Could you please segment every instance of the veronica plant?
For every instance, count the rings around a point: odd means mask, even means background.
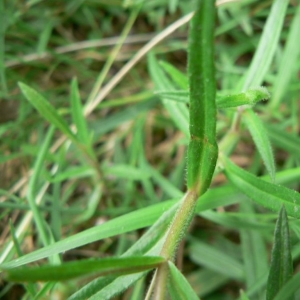
[[[7,281],[24,282],[27,298],[40,299],[55,290],[59,282],[70,280],[73,284],[66,296],[69,300],[90,299],[111,299],[135,286],[130,295],[131,299],[195,299],[221,287],[230,280],[242,283],[245,289],[237,299],[279,299],[285,292],[292,300],[299,288],[299,276],[293,276],[293,257],[299,257],[299,246],[292,255],[288,216],[294,219],[290,226],[299,237],[300,199],[299,193],[290,188],[279,185],[295,182],[299,177],[300,169],[296,167],[277,172],[269,136],[277,146],[288,145],[289,153],[298,154],[299,137],[284,133],[279,127],[266,126],[262,120],[253,110],[254,104],[271,97],[268,89],[262,86],[276,52],[288,4],[288,0],[275,0],[273,4],[252,62],[249,69],[229,91],[223,90],[217,92],[215,43],[217,6],[214,0],[199,0],[191,20],[188,44],[188,77],[167,62],[159,63],[152,52],[148,55],[149,72],[156,86],[156,92],[175,124],[181,132],[187,145],[186,175],[179,172],[181,179],[185,176],[187,189],[185,193],[147,163],[145,152],[141,154],[135,149],[130,159],[138,166],[122,163],[111,166],[99,166],[93,142],[85,116],[88,109],[82,105],[76,80],[72,80],[70,101],[73,126],[69,126],[62,115],[40,94],[23,83],[18,84],[24,96],[51,125],[37,157],[27,194],[29,207],[43,247],[23,256],[18,230],[11,224],[12,240],[0,254],[0,267]],[[48,226],[43,217],[39,194],[49,186],[38,185],[38,180],[43,171],[43,162],[59,145],[50,146],[55,127],[65,136],[57,144],[62,144],[67,140],[64,151],[71,145],[82,155],[82,165],[60,173],[58,159],[54,160],[51,175],[47,174],[49,183],[54,185],[66,179],[91,176],[94,189],[89,196],[89,208],[76,221],[88,220],[96,211],[105,187],[105,177],[114,176],[129,180],[131,189],[135,181],[139,182],[150,197],[156,197],[151,179],[172,199],[130,212],[65,238],[59,238],[58,226]],[[117,236],[150,226],[149,230],[128,247],[119,251],[112,257],[86,259],[64,263],[60,253],[98,241]],[[220,225],[238,230],[241,244],[239,248],[222,238],[216,247],[186,233],[196,215]],[[268,175],[259,177],[237,165],[231,158],[246,130],[252,138],[257,151],[256,161],[263,160]],[[176,260],[180,244],[186,237],[189,243],[189,259],[202,267],[195,283],[192,276],[185,277],[179,269]],[[120,120],[135,119],[134,112],[120,112],[98,124],[95,133],[100,135],[119,125]],[[276,225],[270,271],[267,260],[266,243],[260,232],[269,233],[274,214],[263,213],[267,211],[279,212],[279,217]],[[299,45],[292,42],[299,23],[300,9],[296,9],[286,52],[293,52],[292,58],[296,60]],[[216,129],[220,124],[217,113],[225,110],[228,127],[222,137]],[[219,187],[210,188],[215,175],[223,172],[229,182]],[[138,148],[144,142],[141,136],[142,126],[137,126],[132,143]],[[237,214],[222,213],[223,208],[232,204],[239,204]],[[48,264],[37,267],[23,266],[44,258],[48,258]],[[141,113],[153,107],[152,103],[138,103],[137,110]],[[55,220],[60,220],[58,212],[62,207],[54,201],[52,215]],[[104,77],[103,73],[91,95],[96,95],[97,86],[101,86]],[[271,103],[273,107],[278,107],[280,100],[277,96]],[[14,247],[19,257],[11,259]],[[281,79],[285,65],[280,64]],[[85,281],[76,281],[78,277],[84,277]],[[262,211],[261,215],[254,212],[258,208]],[[138,11],[134,11],[132,19],[136,17]],[[285,86],[281,85],[280,95]],[[36,282],[44,282],[38,287]],[[244,27],[246,22],[239,20]],[[256,206],[246,198],[252,199]],[[220,14],[223,19],[227,14]]]

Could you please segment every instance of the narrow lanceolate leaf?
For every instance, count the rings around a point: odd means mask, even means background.
[[[260,87],[254,88],[241,93],[224,95],[216,95],[216,102],[217,108],[231,108],[243,105],[253,105],[262,100],[266,100],[270,98],[270,95],[268,91],[265,87]],[[169,91],[160,91],[155,93],[164,98],[169,98],[167,99],[180,102],[189,103],[189,99],[190,93],[184,90],[171,90]]]
[[[261,85],[268,70],[274,56],[276,50],[280,35],[287,7],[289,0],[275,0],[272,5],[271,11],[268,17],[267,22],[265,26],[256,52],[254,57],[252,61],[248,72],[243,80],[243,85],[242,90],[246,90],[253,86],[257,86]]]
[[[171,261],[168,262],[169,266],[170,274],[169,291],[173,300],[184,300],[182,299],[191,300],[199,300],[199,299],[197,295],[192,288],[186,279],[183,275],[176,267]]]
[[[256,87],[258,88],[253,88],[241,93],[223,96],[218,96],[217,94],[217,107],[220,108],[226,108],[235,107],[243,105],[253,105],[262,100],[266,100],[270,98],[270,94],[266,88],[264,87]]]
[[[283,54],[280,63],[279,67],[278,74],[273,85],[274,89],[273,95],[271,103],[272,107],[274,108],[279,104],[282,99],[287,88],[289,81],[293,76],[296,81],[297,75],[297,62],[299,57],[300,51],[300,45],[299,41],[300,31],[300,6],[298,1],[298,7],[296,11],[291,25],[289,31]]]
[[[277,293],[292,276],[293,270],[291,251],[289,232],[288,220],[285,208],[283,205],[280,211],[278,219],[276,224],[274,236],[274,243],[272,251],[271,260],[271,265],[267,284],[266,299],[269,300],[273,300]],[[284,299],[291,300],[295,298],[290,297]]]
[[[293,294],[297,293],[299,296],[299,288],[300,276],[300,272],[299,272],[293,276],[281,289],[273,300],[276,300],[289,299],[295,295]],[[292,298],[290,299],[293,299],[297,300],[298,299]]]
[[[172,65],[164,61],[161,61],[160,64],[163,68],[177,85],[181,88],[187,90],[189,86],[187,76]]]
[[[77,142],[77,139],[73,132],[70,129],[68,125],[65,121],[58,113],[52,105],[41,95],[33,89],[23,83],[19,82],[19,86],[22,92],[26,98],[36,109],[45,119],[55,126],[60,130],[70,139],[75,142]]]
[[[43,243],[46,247],[49,243],[49,233],[45,224],[44,216],[42,215],[40,210],[36,202],[37,195],[38,191],[38,185],[41,175],[45,160],[46,156],[49,152],[49,150],[54,133],[55,129],[52,125],[48,131],[42,145],[39,150],[33,169],[33,173],[30,177],[28,185],[27,193],[27,197],[30,208],[33,214],[33,217],[37,227],[38,232]]]
[[[171,90],[167,91],[156,91],[155,94],[159,95],[162,99],[167,98],[165,99],[173,100],[178,102],[189,103],[189,92],[184,90]]]
[[[297,135],[289,132],[279,127],[278,124],[266,124],[266,128],[273,144],[280,148],[281,149],[291,153],[290,154],[298,156],[299,154],[300,137]]]
[[[217,159],[218,153],[218,149],[216,141],[216,105],[215,101],[216,93],[216,87],[214,63],[214,38],[215,16],[215,1],[200,1],[200,7],[196,12],[191,22],[189,42],[189,49],[188,70],[190,86],[190,142],[187,157],[187,185],[190,190],[194,190],[201,195],[207,190],[211,182]]]
[[[172,119],[178,128],[187,136],[189,136],[188,125],[188,109],[184,103],[175,103],[167,100],[169,99],[164,97],[163,102],[165,107],[168,111]],[[156,59],[154,55],[151,52],[148,57],[149,72],[155,85],[157,90],[170,90],[176,88],[169,79],[163,71]]]
[[[77,130],[77,135],[80,142],[86,144],[86,145],[90,144],[90,140],[86,120],[84,116],[83,108],[80,97],[77,81],[78,80],[74,79],[72,80],[71,89],[71,107],[72,117],[73,121],[76,126]]]
[[[252,110],[249,109],[244,112],[244,120],[249,130],[257,148],[260,154],[265,165],[270,176],[273,181],[275,180],[275,165],[272,148],[268,136],[268,134],[259,118]]]
[[[9,280],[25,282],[46,281],[53,281],[66,280],[85,275],[94,274],[100,276],[117,274],[121,275],[140,272],[154,268],[164,262],[164,258],[160,257],[140,256],[135,257],[117,258],[113,258],[86,260],[71,262],[60,265],[54,265],[26,268],[20,268],[10,269],[5,272]]]
[[[170,220],[171,215],[172,217],[172,211],[169,210],[165,213],[161,215],[160,219],[154,224],[150,228],[143,236],[122,255],[122,257],[126,257],[136,255],[141,255],[147,252],[149,256],[150,255],[155,255],[158,251],[154,254],[151,249],[152,247],[155,248],[155,245],[157,245],[169,226]],[[132,284],[134,281],[132,275],[122,276],[122,278],[116,279],[116,274],[111,276],[107,276],[104,278],[97,278],[85,285],[80,289],[76,291],[73,295],[68,298],[69,300],[88,299],[93,295],[97,295],[97,293],[105,293],[105,289],[109,293],[109,289],[113,289],[113,293],[119,294],[127,288],[127,284],[124,283],[130,277]],[[138,274],[135,274],[136,278],[142,276],[142,272]],[[98,297],[98,299],[103,299],[103,297]]]
[[[223,162],[225,167],[226,175],[228,178],[236,187],[238,189],[250,198],[261,205],[274,211],[279,211],[284,203],[288,215],[298,218],[300,218],[300,194],[297,192],[288,188],[267,182],[259,178],[240,168],[233,163],[228,159],[224,158]]]

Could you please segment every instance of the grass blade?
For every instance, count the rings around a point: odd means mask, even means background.
[[[186,105],[183,103],[178,103],[170,102],[166,97],[163,102],[164,106],[169,112],[172,119],[178,128],[187,136],[189,136],[188,125],[188,111]],[[162,70],[154,55],[150,54],[148,58],[149,71],[153,81],[155,84],[157,90],[170,90],[174,89],[174,87]]]
[[[155,253],[149,253],[152,247],[154,247],[164,235],[169,225],[170,219],[172,217],[174,209],[168,211],[159,218],[153,226],[130,248],[121,256],[123,257],[127,257],[131,255],[141,255],[146,253],[149,255],[156,255],[158,251]],[[100,293],[106,293],[102,289],[109,285],[107,293],[109,293],[110,288],[113,288],[114,292],[120,292],[120,284],[118,285],[116,283],[122,281],[122,284],[124,284],[125,278],[120,278],[116,279],[116,276],[110,276],[103,278],[97,278],[81,288],[81,289],[75,292],[68,300],[83,299],[87,299],[93,295]],[[132,275],[128,276],[133,280]],[[138,276],[143,276],[143,274],[138,274]]]
[[[190,251],[190,256],[191,260],[200,265],[216,272],[237,280],[243,280],[244,276],[243,266],[242,263],[235,258],[212,246],[200,241],[196,240],[192,240]]]
[[[273,144],[282,149],[289,152],[294,155],[298,156],[299,152],[300,138],[295,134],[287,132],[275,125],[269,124],[267,124],[266,128],[271,139]]]
[[[83,108],[80,97],[77,80],[73,78],[71,85],[71,107],[72,117],[73,121],[76,126],[77,130],[77,134],[78,140],[82,143],[86,145],[89,145],[91,141],[89,134],[87,125],[86,120],[84,116]]]
[[[241,246],[243,258],[243,264],[245,275],[245,280],[247,291],[252,288],[265,277],[268,272],[268,256],[266,248],[266,244],[265,240],[260,231],[254,230],[254,227],[246,229],[241,229],[240,232]],[[256,222],[256,213],[254,209],[254,204],[246,198],[245,201],[240,202],[240,212],[247,215],[252,222]],[[253,294],[253,299],[261,299],[264,294],[264,290],[260,285]],[[238,225],[236,228],[240,228]]]
[[[277,47],[287,7],[289,0],[274,0],[270,13],[263,31],[259,44],[252,61],[249,70],[246,74],[243,80],[243,86],[242,90],[246,90],[254,86],[260,86],[266,74],[267,73]]]
[[[278,219],[276,224],[274,236],[274,243],[272,251],[271,260],[271,264],[270,268],[266,294],[266,300],[273,300],[277,293],[292,276],[293,274],[293,266],[292,261],[290,241],[289,232],[288,220],[285,208],[283,205],[280,211]],[[291,300],[295,298],[292,296],[284,299]]]
[[[157,267],[159,265],[164,262],[164,258],[160,257],[137,256],[133,257],[119,258],[111,258],[82,260],[73,262],[68,262],[61,265],[51,265],[27,268],[20,268],[10,269],[5,272],[7,276],[8,280],[23,282],[50,281],[59,281],[66,280],[86,275],[96,274],[100,276],[116,274],[122,275],[125,274],[136,273]]]
[[[168,91],[162,91],[154,92],[163,99],[167,99],[172,100],[179,102],[185,103],[189,103],[189,92],[184,90],[172,90]]]
[[[188,91],[189,85],[187,76],[172,65],[164,61],[161,61],[160,64],[163,68],[177,85],[183,89]]]
[[[225,171],[228,178],[237,188],[251,199],[263,206],[268,208],[274,211],[279,211],[284,203],[286,208],[288,215],[292,216],[296,218],[300,218],[300,194],[297,192],[282,186],[281,186],[266,182],[259,178],[240,168],[233,163],[228,159],[224,159]]]
[[[12,261],[3,263],[0,267],[11,268],[23,265],[59,253],[63,252],[109,237],[131,231],[131,230],[140,229],[152,225],[166,210],[170,209],[172,205],[176,204],[179,200],[170,200],[158,204],[147,207],[111,220],[103,224],[78,233],[54,244],[25,255],[24,256]],[[241,198],[241,194],[236,192],[236,190],[230,184],[222,187],[216,188],[209,190],[201,197],[201,201],[198,201],[195,211],[199,212],[223,206],[229,205],[234,203],[238,203]],[[283,183],[281,184],[298,181],[300,172],[300,168],[296,168],[277,173],[277,181]],[[268,178],[262,177],[266,180]]]
[[[172,299],[177,300],[187,299],[192,300],[199,300],[198,296],[196,294],[186,279],[183,275],[176,267],[171,261],[168,262],[170,273],[170,278],[169,289]]]
[[[113,282],[117,277],[117,275],[110,275],[112,276],[107,276],[99,278],[97,278],[88,283],[71,295],[68,299],[69,300],[73,300],[90,299],[90,297],[102,290],[105,287]]]
[[[297,59],[299,57],[300,49],[299,37],[300,35],[300,6],[298,3],[298,7],[294,16],[287,39],[286,45],[281,59],[279,67],[278,74],[274,83],[273,95],[271,104],[274,109],[279,104],[282,99],[287,88],[289,82],[292,76],[292,75],[296,75],[296,71]]]
[[[69,237],[52,245],[43,248],[27,254],[15,260],[3,263],[0,267],[11,268],[19,266],[59,253],[63,252],[109,237],[139,229],[152,225],[160,216],[178,202],[178,200],[171,200],[144,208],[136,211],[116,218],[96,227],[91,228]],[[199,212],[208,209],[212,209],[221,206],[225,206],[236,202],[240,199],[240,195],[236,196],[236,191],[231,187],[226,186],[212,190],[209,190],[198,203],[196,210]]]
[[[28,186],[27,194],[28,202],[33,214],[33,218],[35,222],[38,232],[44,245],[45,246],[49,245],[50,241],[49,238],[49,234],[47,229],[46,224],[36,203],[36,199],[38,188],[38,184],[40,177],[42,169],[44,165],[45,158],[48,153],[50,146],[51,141],[54,134],[55,128],[51,126],[47,134],[40,150],[37,157],[33,170],[33,174],[30,179]]]
[[[95,241],[134,230],[152,225],[164,212],[178,201],[169,201],[133,212],[111,220],[99,226],[93,227],[60,241],[31,253],[25,255],[15,260],[1,264],[0,268],[13,268],[19,266],[59,253],[82,246]]]
[[[26,98],[36,109],[45,119],[55,126],[62,132],[72,141],[78,143],[77,139],[73,132],[70,129],[68,125],[65,121],[58,113],[55,109],[46,99],[33,89],[26,85],[26,84],[19,82],[19,86],[22,92]]]
[[[276,300],[289,299],[289,297],[293,297],[293,295],[297,292],[298,296],[299,294],[299,292],[300,272],[299,272],[289,280],[282,288],[278,293],[273,300]]]
[[[273,153],[267,132],[264,127],[260,119],[252,110],[248,109],[243,115],[245,122],[249,130],[257,148],[262,158],[265,165],[270,176],[273,181],[275,180],[275,165]]]
[[[115,297],[129,288],[133,284],[147,274],[147,270],[146,272],[138,273],[129,275],[125,275],[117,278],[98,292],[94,294],[89,298],[88,297],[89,300],[110,299],[115,299]],[[84,298],[82,298],[72,298],[72,300],[80,300]]]
[[[23,255],[20,244],[16,235],[16,233],[15,229],[11,220],[9,220],[10,232],[12,237],[13,243],[14,241],[14,246],[19,257]],[[24,287],[31,296],[32,298],[37,293],[36,288],[34,284],[30,283],[27,285],[24,284]]]

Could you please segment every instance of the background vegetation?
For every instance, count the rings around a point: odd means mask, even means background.
[[[143,254],[156,244],[166,230],[173,210],[167,210],[182,197],[186,187],[186,151],[188,143],[187,88],[188,82],[186,74],[189,13],[194,10],[195,1],[120,1],[19,1],[1,1],[0,71],[1,85],[0,118],[0,229],[0,262],[10,268],[29,263],[33,266],[97,258],[117,257]],[[176,263],[198,296],[205,299],[264,299],[270,266],[275,224],[281,204],[285,203],[289,217],[290,235],[294,273],[298,274],[300,251],[299,194],[290,195],[292,205],[285,199],[291,190],[299,191],[299,123],[300,9],[299,1],[267,1],[245,0],[225,3],[219,2],[215,43],[215,61],[218,96],[236,94],[253,87],[266,86],[271,95],[270,99],[254,106],[255,115],[247,108],[218,109],[217,135],[220,149],[237,165],[266,181],[286,186],[290,189],[285,194],[271,189],[264,192],[275,195],[264,198],[255,190],[244,188],[243,174],[228,162],[226,178],[223,171],[226,162],[219,160],[211,188],[197,205],[196,213],[185,240],[180,245]],[[85,299],[87,294],[74,294],[91,281],[90,277],[47,283],[16,283],[3,276],[0,294],[0,299]],[[98,288],[88,286],[95,296],[100,286],[106,287],[94,299],[143,299],[153,273],[140,278],[125,276],[113,285],[111,276],[95,283]],[[146,228],[155,223],[155,227],[147,233]],[[250,125],[257,119],[261,127]],[[169,92],[179,90],[176,97]],[[166,211],[164,218],[154,223]]]

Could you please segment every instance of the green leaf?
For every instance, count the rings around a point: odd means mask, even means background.
[[[146,173],[149,173],[154,182],[170,197],[175,198],[179,198],[183,196],[183,192],[175,186],[156,169],[147,163],[145,163],[143,167]]]
[[[75,300],[90,299],[90,297],[96,294],[104,288],[113,282],[117,277],[117,275],[111,275],[109,276],[108,276],[97,278],[91,281],[78,290],[67,299],[70,300]],[[136,275],[140,275],[140,273],[138,274],[134,274]],[[127,288],[126,286],[125,289]]]
[[[178,8],[179,4],[179,0],[170,0],[169,3],[168,7],[169,9],[170,14],[174,14],[175,13],[177,8]]]
[[[186,75],[177,69],[177,68],[170,64],[164,61],[161,61],[160,64],[163,68],[177,85],[183,89],[187,90],[189,87],[188,79]]]
[[[3,263],[0,267],[10,268],[19,266],[59,253],[63,252],[106,238],[146,227],[151,225],[165,212],[178,202],[178,200],[170,200],[135,211],[108,221],[103,224],[93,227],[57,242],[52,245],[43,248],[27,254],[20,258],[7,262]],[[240,195],[236,196],[236,191],[231,187],[227,186],[208,191],[197,204],[196,211],[210,209],[235,203],[240,200]]]
[[[234,229],[239,228],[240,230],[245,229],[255,229],[260,230],[268,228],[269,229],[271,225],[267,222],[263,222],[262,220],[253,220],[249,214],[242,213],[238,213],[222,212],[211,210],[207,210],[200,213],[199,214],[201,217],[211,221],[222,226]],[[260,234],[259,230],[258,233]]]
[[[188,109],[184,103],[176,103],[165,98],[163,101],[164,106],[169,112],[172,119],[178,128],[187,136],[189,136],[188,123]],[[151,52],[148,56],[148,60],[149,72],[157,90],[171,90],[175,88],[167,77],[164,73],[156,59],[154,55]]]
[[[278,293],[273,300],[292,299],[293,299],[294,293],[295,295],[297,291],[298,296],[300,292],[299,286],[300,278],[300,272],[299,272],[291,278],[282,288]],[[298,297],[296,300],[299,299]]]
[[[197,294],[204,297],[204,296],[213,292],[217,290],[226,284],[230,279],[225,275],[223,275],[219,273],[206,268],[198,268],[197,271],[194,271],[188,274],[187,273],[187,278]]]
[[[275,145],[281,149],[282,149],[289,152],[294,155],[298,156],[299,152],[300,138],[295,134],[290,133],[282,129],[277,125],[271,124],[266,124],[266,128],[268,132],[268,134],[274,145]]]
[[[256,87],[258,88],[253,88],[241,93],[223,96],[219,95],[217,95],[216,103],[218,108],[226,108],[235,107],[243,105],[253,105],[260,101],[269,99],[270,98],[270,94],[266,88],[264,87]]]
[[[244,280],[244,272],[242,263],[233,257],[214,247],[203,242],[193,239],[191,244],[190,251],[190,257],[195,263],[233,279],[238,280]]]
[[[55,25],[53,21],[50,18],[49,22],[46,22],[44,27],[43,28],[39,38],[39,40],[37,44],[37,53],[40,55],[47,50],[47,45],[49,42],[51,35],[53,29]]]
[[[22,92],[26,98],[36,109],[45,119],[55,126],[65,134],[68,138],[74,142],[78,142],[76,137],[72,131],[70,129],[68,125],[65,121],[58,113],[55,109],[46,99],[33,89],[26,85],[26,84],[19,82],[19,86]]]
[[[277,76],[273,86],[274,87],[272,100],[271,101],[271,105],[274,109],[278,105],[284,96],[284,94],[288,88],[288,84],[293,74],[296,81],[297,66],[299,57],[300,49],[299,37],[300,35],[300,6],[298,2],[298,7],[295,13],[289,32],[282,57],[281,58]]]
[[[152,225],[160,216],[178,202],[178,200],[170,200],[144,208],[113,219],[103,224],[86,230],[66,238],[65,239],[43,248],[27,254],[17,259],[1,264],[0,267],[10,268],[20,266],[59,253],[63,252],[109,237],[139,229]],[[198,201],[195,211],[199,212],[219,207],[238,203],[241,199],[241,194],[237,193],[235,188],[229,185],[216,188],[209,190],[201,197],[201,201]],[[277,180],[282,183],[297,182],[300,175],[300,167],[277,173]],[[267,181],[267,177],[263,178]]]
[[[271,11],[269,15],[265,26],[258,46],[253,59],[250,66],[249,70],[243,79],[243,86],[242,90],[246,90],[250,87],[256,86],[260,86],[266,74],[267,73],[277,47],[287,7],[289,0],[275,0],[272,5]]]
[[[93,122],[91,122],[90,127],[94,134],[94,140],[99,140],[99,137],[108,132],[127,122],[135,119],[141,114],[147,112],[156,105],[158,101],[152,99],[148,101],[143,101],[140,103],[131,105],[127,108],[125,108],[117,112],[110,116],[106,116],[105,118],[101,118]]]
[[[77,167],[70,167],[68,168],[64,171],[60,173],[53,178],[52,177],[49,181],[53,183],[60,182],[65,180],[70,179],[82,178],[91,176],[95,174],[94,170],[89,166],[79,166]]]
[[[61,265],[51,265],[27,268],[20,268],[10,269],[5,272],[7,276],[8,280],[25,282],[48,281],[60,281],[74,278],[85,275],[97,274],[99,276],[118,274],[120,275],[125,274],[136,273],[157,267],[166,260],[162,257],[138,256],[134,257],[118,258],[113,258],[95,259],[83,260],[72,262],[68,262]]]
[[[238,189],[254,201],[274,211],[279,211],[283,203],[286,208],[288,215],[298,218],[300,218],[300,194],[295,191],[282,186],[270,183],[263,180],[238,167],[227,158],[223,158],[225,169],[226,175],[228,178],[236,187]]]
[[[254,288],[259,282],[263,280],[263,286],[257,286],[256,290],[252,296],[255,299],[261,299],[264,294],[264,286],[266,282],[266,276],[264,275],[268,273],[268,254],[266,248],[266,242],[263,236],[261,231],[254,230],[254,226],[253,228],[244,229],[240,229],[241,250],[243,258],[243,266],[245,274],[245,283],[248,293],[250,288]],[[248,216],[253,222],[256,221],[256,213],[254,209],[254,203],[246,199],[240,203],[240,214],[247,214]],[[240,228],[238,225],[236,228]]]
[[[116,218],[98,226],[86,230],[66,238],[65,239],[43,248],[27,254],[17,259],[1,264],[0,267],[10,268],[19,266],[45,258],[55,254],[63,252],[109,237],[139,229],[152,225],[160,216],[178,202],[178,200],[169,200],[127,214]],[[237,193],[235,188],[230,185],[216,188],[209,190],[201,197],[201,201],[198,201],[195,211],[198,212],[238,203],[241,199],[241,194]],[[277,180],[283,184],[286,183],[298,181],[300,174],[300,167],[277,173]],[[264,179],[268,180],[265,176]]]
[[[116,299],[113,297],[115,297],[129,288],[133,284],[147,274],[147,270],[146,272],[128,275],[125,275],[117,278],[111,283],[106,286],[98,292],[90,297],[89,300],[110,299]],[[80,300],[84,298],[71,298],[75,300],[75,299]]]
[[[80,223],[88,220],[93,216],[99,207],[99,203],[102,195],[102,189],[101,184],[98,184],[97,186],[96,184],[94,189],[89,195],[86,202],[86,206],[85,208],[80,215],[73,219],[74,224],[76,223]]]
[[[77,80],[75,78],[72,80],[71,87],[71,109],[73,121],[77,129],[77,133],[76,134],[80,142],[86,145],[89,145],[91,141],[89,134],[87,125],[82,104],[80,99],[80,95],[79,93]]]
[[[176,267],[171,261],[168,262],[170,274],[169,290],[173,300],[184,300],[182,299],[191,300],[199,300],[198,296],[196,294],[186,279],[183,275]]]
[[[112,236],[149,226],[153,224],[157,219],[173,205],[178,201],[174,201],[165,202],[132,212],[99,225],[88,229],[72,236],[66,238],[53,244],[23,256],[15,260],[1,264],[0,268],[10,268],[19,266],[59,253],[85,245],[89,243],[103,239]]]
[[[274,243],[272,251],[271,259],[271,263],[267,285],[266,298],[268,300],[273,300],[277,293],[292,276],[293,274],[293,266],[292,261],[290,241],[289,232],[288,220],[285,208],[283,205],[280,211],[278,219],[276,224],[274,236]],[[287,300],[295,299],[291,296],[290,298],[284,297]]]
[[[249,130],[257,148],[261,156],[269,174],[272,180],[275,181],[275,165],[272,148],[268,136],[268,134],[258,116],[251,110],[247,109],[243,114],[243,118]]]
[[[123,276],[118,278],[115,276],[110,276],[103,278],[97,278],[93,280],[74,293],[68,300],[83,299],[89,299],[93,295],[100,297],[97,299],[102,299],[106,296],[112,296],[120,293],[133,283],[134,281],[143,276],[140,272],[139,274]],[[161,215],[159,219],[153,224],[147,232],[122,255],[122,257],[126,257],[136,255],[157,255],[160,249],[154,252],[152,249],[157,245],[164,235],[169,226],[170,220],[176,208],[177,207],[173,207],[172,209]]]
[[[230,108],[239,106],[244,105],[253,105],[262,100],[266,100],[270,98],[270,94],[265,87],[259,87],[257,88],[253,88],[241,93],[236,94],[222,95],[217,95],[216,102],[218,108]],[[169,91],[160,91],[155,93],[163,98],[167,98],[172,100],[185,103],[189,103],[189,97],[190,93],[185,90],[171,90]]]
[[[143,169],[141,169],[134,167],[130,165],[122,164],[115,164],[117,165],[108,166],[104,167],[103,170],[106,174],[112,175],[117,177],[118,178],[125,178],[129,180],[141,180],[149,178],[150,174]]]
[[[179,102],[185,103],[189,103],[189,97],[190,93],[188,91],[182,90],[171,90],[167,91],[155,91],[155,93],[163,99],[173,100]]]
[[[27,193],[27,197],[30,208],[33,214],[33,218],[37,228],[40,237],[44,245],[47,246],[50,242],[49,238],[49,234],[44,217],[41,213],[37,203],[36,204],[36,199],[38,194],[39,186],[39,182],[41,175],[42,170],[44,166],[45,158],[48,153],[55,130],[55,129],[52,125],[49,129],[40,149],[33,168],[33,173],[29,181]]]

